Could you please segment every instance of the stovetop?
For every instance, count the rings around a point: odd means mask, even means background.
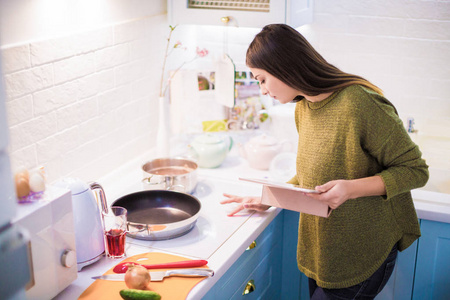
[[[245,210],[231,218],[226,215],[233,210],[237,204],[231,204],[223,205],[219,203],[226,198],[222,193],[234,194],[242,196],[256,196],[261,194],[261,187],[258,185],[241,182],[228,181],[216,178],[204,178],[200,177],[193,196],[200,200],[202,207],[198,218],[196,224],[193,229],[184,235],[173,239],[156,241],[151,241],[127,238],[127,243],[152,248],[201,259],[207,259],[241,226],[243,225],[254,212]]]

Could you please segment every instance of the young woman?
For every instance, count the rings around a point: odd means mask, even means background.
[[[311,299],[373,299],[382,289],[391,275],[398,250],[402,251],[411,245],[421,234],[410,190],[426,185],[429,176],[428,168],[418,148],[411,140],[393,106],[382,94],[380,89],[362,77],[346,73],[327,62],[307,41],[300,33],[287,25],[275,24],[266,26],[256,36],[248,48],[246,63],[259,83],[263,94],[267,94],[281,103],[296,101],[295,120],[298,132],[297,173],[289,182],[303,187],[318,190],[320,194],[308,194],[314,198],[328,204],[333,210],[328,219],[301,213],[299,222],[297,255],[298,267],[309,279]],[[259,204],[260,197],[242,197],[224,194],[228,198],[221,203],[242,203],[231,215],[244,208],[264,210],[269,207]]]

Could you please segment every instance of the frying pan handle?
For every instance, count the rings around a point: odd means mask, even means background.
[[[108,207],[104,190],[102,186],[98,183],[97,182],[93,182],[91,183],[90,184],[90,189],[94,191],[97,190],[99,190],[99,194],[102,211],[107,214],[108,212]]]

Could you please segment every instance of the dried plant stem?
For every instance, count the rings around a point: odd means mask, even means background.
[[[161,82],[160,81],[159,95],[162,99],[164,97],[170,82],[175,75],[182,67],[198,58],[199,57],[203,57],[207,55],[208,53],[207,49],[199,50],[198,46],[197,48],[197,53],[195,57],[191,60],[186,62],[183,62],[168,78],[166,83],[164,79],[165,77],[165,71],[167,59],[174,50],[174,48],[180,47],[181,43],[177,43],[169,52],[170,43],[172,34],[175,29],[178,26],[173,26],[169,25],[170,29],[169,35],[167,39],[167,43],[165,51],[165,54],[162,67]]]
[[[167,58],[169,55],[169,53],[168,53],[171,37],[172,34],[176,26],[174,27],[170,26],[170,31],[169,36],[167,40],[167,42],[164,59],[163,62],[161,79],[160,86],[160,95],[158,96],[163,97],[165,94],[165,90],[166,92],[167,87],[166,87],[163,92],[164,77],[165,69]]]

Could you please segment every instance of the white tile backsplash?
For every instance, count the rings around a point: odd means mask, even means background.
[[[78,81],[72,81],[59,85],[53,86],[49,88],[38,91],[33,94],[33,110],[34,116],[38,116],[46,114],[66,105],[70,105],[76,102],[78,98]]]
[[[8,112],[8,119],[9,127],[26,121],[33,117],[33,98],[30,94],[25,96],[15,99],[6,103],[6,108]]]
[[[62,60],[53,63],[54,75],[54,84],[60,84],[72,80],[93,74],[96,70],[97,55],[93,53],[84,54],[75,56]]]
[[[53,72],[53,65],[43,65],[26,69],[16,72],[10,74],[6,73],[4,77],[5,81],[5,88],[7,99],[12,99],[37,91],[47,88],[52,86],[54,77]]]
[[[50,39],[41,39],[18,45],[4,46],[1,51],[6,87],[8,120],[11,133],[10,151],[13,169],[21,165],[31,168],[44,164],[50,181],[66,176],[77,176],[86,181],[95,180],[155,146],[158,120],[158,98],[162,62],[168,31],[167,15],[150,16]],[[450,68],[450,2],[435,0],[378,0],[315,0],[314,22],[299,29],[317,50],[329,61],[345,71],[352,72],[365,77],[381,87],[387,96],[396,106],[402,118],[413,116],[420,134],[450,139]],[[209,50],[209,57],[187,65],[186,68],[209,68],[213,59],[226,50],[239,69],[245,67],[245,55],[247,47],[259,29],[247,28],[181,25],[173,32],[173,42],[179,40],[191,50],[198,46]],[[186,51],[169,58],[168,69],[178,68],[179,63],[190,58],[193,52]],[[427,154],[433,155],[431,162],[439,161],[439,155],[448,160],[448,151],[430,148],[425,149]]]
[[[30,44],[18,46],[2,50],[3,64],[3,70],[5,73],[9,73],[25,69],[29,69],[31,67],[30,48],[29,50]]]
[[[299,28],[326,59],[345,71],[352,72],[367,78],[384,90],[385,94],[396,106],[402,118],[415,117],[420,134],[450,138],[448,123],[450,116],[450,102],[447,96],[450,83],[450,50],[450,3],[445,1],[395,0],[366,1],[350,0],[335,1],[329,0],[316,0],[315,5],[315,16],[313,24]]]
[[[79,53],[78,52],[75,45],[79,44],[74,41],[74,36],[67,36],[62,38],[56,39],[45,40],[41,41],[33,42],[29,44],[31,61],[33,66],[36,66],[49,63],[71,57]]]
[[[165,37],[169,30],[166,15],[157,15],[151,17],[127,22],[47,40],[43,39],[19,45],[4,46],[1,50],[4,75],[6,85],[8,122],[10,127],[10,153],[13,169],[23,165],[30,169],[44,164],[50,181],[66,176],[78,176],[86,181],[95,180],[136,156],[151,148],[155,142],[153,138],[156,132],[159,77],[152,74],[160,72]],[[154,31],[163,32],[155,36]]]
[[[95,63],[96,71],[100,71],[127,63],[130,59],[130,48],[128,43],[124,43],[101,49],[95,52]]]

